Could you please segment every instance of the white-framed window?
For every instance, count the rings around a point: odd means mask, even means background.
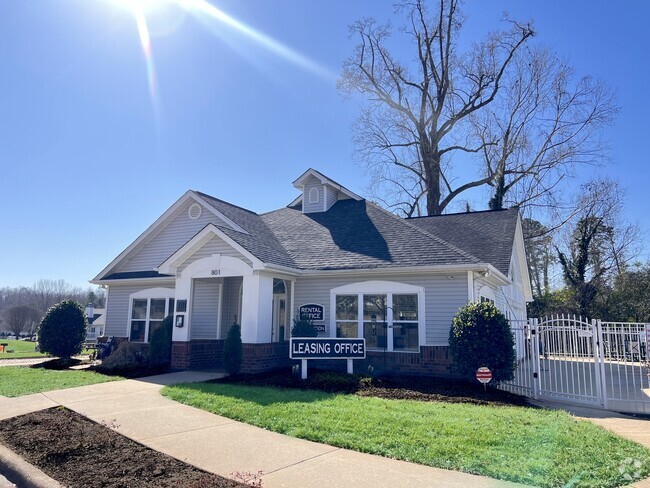
[[[309,190],[309,203],[318,203],[319,201],[319,192],[318,188],[314,187]]]
[[[164,318],[169,315],[173,315],[175,303],[174,296],[174,290],[165,288],[152,288],[154,289],[143,290],[130,295],[129,318],[129,340],[132,342],[148,342],[154,330],[161,325]]]
[[[367,349],[400,352],[418,352],[420,345],[425,344],[424,313],[424,288],[402,283],[382,281],[368,281],[343,286],[331,290],[331,304],[333,312],[330,326],[330,337],[365,337]]]

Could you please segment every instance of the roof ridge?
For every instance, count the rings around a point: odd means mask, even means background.
[[[392,213],[373,202],[366,200],[369,203],[374,207],[396,219],[402,223],[422,234],[434,240],[460,255],[475,261],[477,264],[482,262],[479,258],[459,248],[436,235],[426,231],[407,221],[409,220],[398,216]]]
[[[459,212],[435,215],[431,215],[413,216],[405,218],[403,220],[412,220],[432,218],[437,218],[451,216],[466,215],[484,213],[492,213],[513,211],[519,211],[519,207],[510,207],[512,208],[493,209],[489,209],[473,211]]]
[[[197,194],[203,197],[207,197],[208,198],[219,202],[227,205],[244,211],[251,214],[259,216],[259,214],[254,211],[232,203],[218,198],[208,194],[195,190],[191,190],[193,191]]]

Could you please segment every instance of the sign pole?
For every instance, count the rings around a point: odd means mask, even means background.
[[[353,360],[351,359],[347,359],[347,373],[349,374],[353,374]]]
[[[301,362],[301,379],[307,379],[307,361],[306,359],[302,359]]]

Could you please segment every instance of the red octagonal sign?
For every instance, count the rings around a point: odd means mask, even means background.
[[[476,379],[480,382],[484,384],[487,384],[491,379],[492,381],[492,372],[486,367],[481,367],[477,370],[476,375]]]

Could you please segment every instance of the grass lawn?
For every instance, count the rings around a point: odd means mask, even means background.
[[[35,351],[36,342],[16,340],[12,340],[0,339],[0,343],[7,343],[6,349],[15,351],[11,353],[4,352],[0,353],[0,359],[27,358],[33,358],[44,357],[45,355]]]
[[[607,487],[628,484],[625,476],[650,476],[650,450],[612,434],[586,421],[580,421],[563,412],[517,407],[498,407],[468,404],[384,399],[306,390],[283,389],[211,383],[170,386],[163,389],[163,394],[171,399],[221,415],[284,434],[336,446],[441,468],[453,469],[536,486]]]
[[[0,395],[9,397],[13,397],[46,391],[68,388],[124,379],[119,377],[107,376],[94,372],[79,370],[50,370],[42,368],[36,368],[13,366],[0,367]]]
[[[0,339],[0,343],[7,343],[6,349],[12,350],[15,352],[9,353],[4,352],[0,353],[0,359],[16,359],[37,358],[46,357],[45,353],[35,352],[36,342],[16,340],[8,340]],[[89,349],[83,349],[80,355],[90,355],[93,351]]]

